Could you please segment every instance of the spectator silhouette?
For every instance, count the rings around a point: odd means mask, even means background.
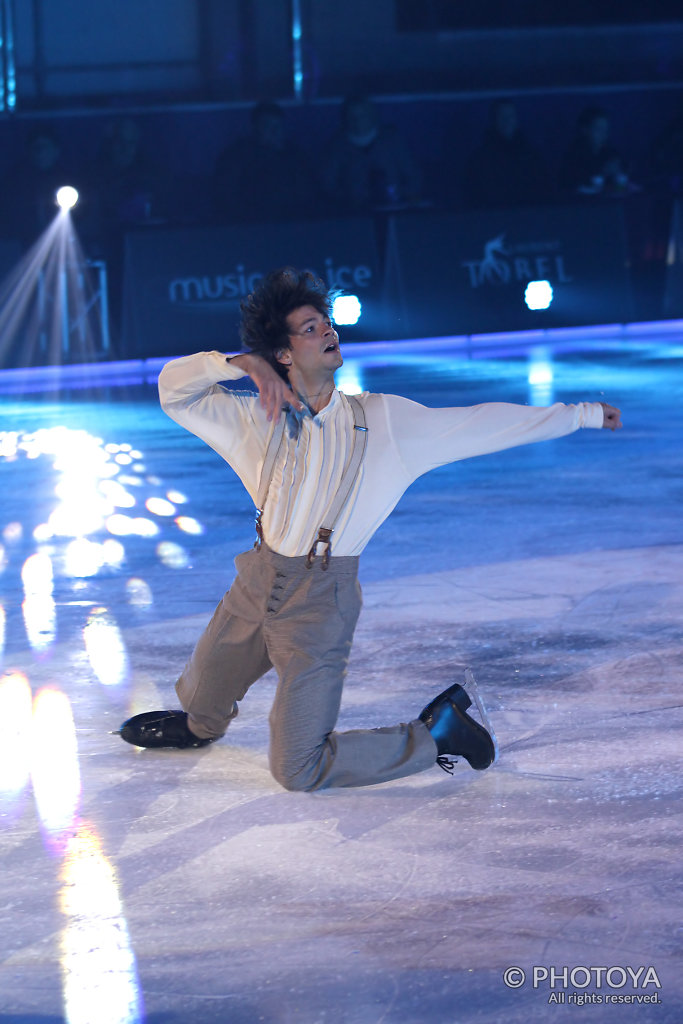
[[[225,148],[216,161],[213,178],[214,212],[219,221],[224,222],[293,219],[310,215],[315,212],[319,192],[308,159],[300,147],[288,137],[284,111],[275,102],[261,102],[251,109],[250,134],[241,137]]]
[[[503,99],[495,102],[490,108],[489,123],[481,143],[471,156],[465,169],[464,194],[469,205],[481,207],[514,206],[534,203],[547,199],[549,194],[548,177],[541,155],[531,144],[520,127],[517,109],[512,101]]]
[[[364,211],[383,206],[414,204],[419,199],[420,174],[405,144],[395,126],[381,123],[375,104],[367,96],[351,96],[345,100],[342,107],[340,128],[327,150],[323,175],[325,193],[330,203],[347,211]]]
[[[560,177],[561,186],[564,191],[576,195],[624,195],[632,189],[624,160],[609,140],[610,124],[607,113],[601,107],[589,106],[580,113],[574,137],[564,156]]]
[[[168,213],[169,180],[166,173],[159,164],[150,157],[143,144],[140,125],[131,118],[121,117],[106,123],[94,170],[94,177],[99,195],[99,213],[105,232],[118,231],[131,227],[166,220]]]

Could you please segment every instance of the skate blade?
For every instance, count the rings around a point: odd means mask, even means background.
[[[494,747],[494,758],[493,765],[499,760],[499,747],[496,735],[489,716],[485,706],[480,695],[477,683],[471,670],[468,667],[465,671],[464,687],[474,702],[478,710],[483,725],[491,737]]]

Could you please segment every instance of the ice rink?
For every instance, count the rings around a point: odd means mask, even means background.
[[[364,600],[338,728],[372,727],[412,720],[430,699],[471,667],[489,707],[502,752],[498,764],[479,774],[460,762],[451,777],[439,769],[366,789],[287,793],[268,774],[267,718],[275,683],[271,674],[252,688],[224,740],[196,751],[141,751],[111,733],[136,711],[177,706],[172,684],[233,575],[233,556],[253,543],[253,507],[233,473],[210,449],[163,416],[156,394],[157,363],[0,373],[1,611],[4,674],[0,688],[2,896],[0,1021],[49,1024],[446,1024],[586,1021],[678,1024],[683,1018],[683,826],[681,807],[683,556],[681,525],[683,418],[683,323],[610,330],[349,346],[339,388],[400,393],[432,406],[605,400],[622,408],[623,431],[593,431],[444,467],[415,483],[361,557]]]

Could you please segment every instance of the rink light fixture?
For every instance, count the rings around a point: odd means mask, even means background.
[[[332,315],[334,322],[339,325],[352,325],[357,323],[361,316],[362,308],[360,301],[356,295],[342,295],[336,297],[333,302]]]
[[[79,200],[79,194],[76,188],[70,185],[66,185],[59,188],[56,194],[56,200],[57,204],[63,211],[67,211],[73,208]]]
[[[524,296],[525,302],[527,306],[530,310],[540,310],[549,308],[553,299],[553,290],[551,284],[546,280],[530,281],[527,285]]]

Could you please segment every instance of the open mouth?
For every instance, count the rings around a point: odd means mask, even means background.
[[[332,351],[337,351],[338,349],[338,345],[336,342],[332,342],[325,347],[324,350],[325,353]]]

